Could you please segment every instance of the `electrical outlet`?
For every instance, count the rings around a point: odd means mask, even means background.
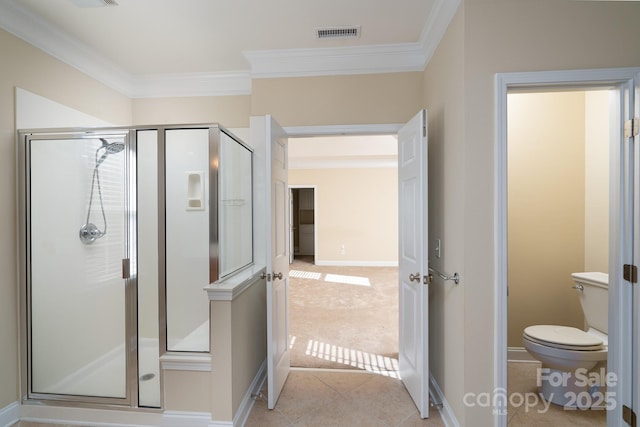
[[[441,241],[440,239],[436,239],[435,242],[435,248],[434,250],[436,259],[441,257]]]
[[[343,244],[341,244],[340,253],[341,255],[345,255],[346,253],[345,245]]]

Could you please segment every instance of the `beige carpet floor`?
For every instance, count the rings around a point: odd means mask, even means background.
[[[396,377],[398,350],[398,302],[397,267],[335,267],[313,265],[311,257],[295,259],[290,268],[290,329],[291,367],[360,369]]]

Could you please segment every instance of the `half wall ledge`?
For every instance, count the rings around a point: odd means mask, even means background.
[[[261,279],[260,275],[266,271],[266,267],[262,266],[252,265],[228,277],[210,284],[204,288],[208,295],[209,300],[214,301],[232,301],[259,279]]]

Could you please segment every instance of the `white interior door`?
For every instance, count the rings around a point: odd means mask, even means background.
[[[287,138],[285,132],[271,116],[266,116],[266,176],[270,178],[270,189],[266,201],[267,226],[271,228],[267,230],[267,255],[266,259],[267,281],[267,352],[268,374],[268,409],[274,408],[289,373],[290,367],[290,355],[288,343],[288,298],[289,264],[289,235],[290,231],[289,216],[289,201],[287,151]]]
[[[398,132],[399,236],[399,290],[400,305],[399,362],[400,376],[417,407],[422,418],[429,418],[429,396],[428,379],[429,373],[428,342],[428,259],[427,244],[428,240],[427,193],[427,163],[426,110],[422,110]]]

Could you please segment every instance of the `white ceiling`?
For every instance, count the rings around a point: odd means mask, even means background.
[[[121,92],[133,97],[232,94],[250,93],[250,77],[325,75],[422,70],[429,59],[457,8],[460,0],[267,0],[117,0],[118,6],[78,7],[73,0],[0,0],[0,27],[20,37]],[[361,33],[359,38],[320,40],[314,36],[317,27],[360,25]]]

